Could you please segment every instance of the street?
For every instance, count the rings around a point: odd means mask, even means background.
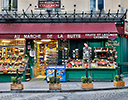
[[[121,90],[114,90],[98,91],[82,92],[63,93],[65,92],[62,93],[1,93],[0,96],[0,100],[128,100],[128,89],[123,89]]]

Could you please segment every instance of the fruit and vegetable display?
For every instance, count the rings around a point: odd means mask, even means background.
[[[117,53],[114,47],[107,47],[109,48],[103,47],[96,47],[94,51],[95,55],[95,57],[93,61],[92,59],[91,66],[93,68],[113,68],[117,67],[116,62],[115,61],[117,57]]]
[[[67,64],[67,68],[116,68],[117,66],[117,65],[116,61],[115,61],[117,57],[117,53],[114,47],[107,47],[109,48],[103,47],[94,47],[94,59],[92,56],[92,48],[87,46],[88,47],[83,47],[83,59],[76,59],[74,55],[73,59],[70,61],[68,59]],[[77,51],[79,51],[78,49]]]
[[[21,55],[23,56],[13,57],[9,57],[5,58],[5,57],[0,58],[0,70],[14,70],[18,69],[21,70],[25,70],[26,65],[28,61],[28,59],[27,55]]]

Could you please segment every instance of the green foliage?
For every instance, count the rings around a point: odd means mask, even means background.
[[[82,83],[92,83],[92,77],[90,75],[87,79],[86,75],[85,77],[82,77],[81,80]]]
[[[11,79],[14,85],[15,82],[16,84],[16,78],[18,77],[11,77]]]
[[[119,81],[119,75],[115,75],[114,79],[116,80],[114,81]]]
[[[87,83],[87,77],[86,76],[84,77],[81,78],[82,83]]]
[[[20,84],[21,84],[22,80],[22,78],[21,77],[17,79],[17,83]]]
[[[94,58],[94,61],[99,61],[99,59],[98,58]]]
[[[60,78],[56,77],[56,83],[59,84],[60,82]]]
[[[54,83],[54,76],[50,77],[49,76],[49,81],[51,84]]]
[[[91,83],[92,83],[92,77],[90,75],[88,78],[88,82]]]
[[[122,74],[118,75],[115,75],[114,79],[116,80],[114,81],[123,81],[124,75]]]
[[[51,84],[55,83],[59,84],[60,82],[60,78],[52,76],[53,77],[49,77],[49,83]]]
[[[120,81],[123,81],[124,75],[122,73],[119,78]]]
[[[22,78],[20,76],[17,80],[17,77],[11,77],[12,83],[15,84],[16,83],[17,84],[21,84],[22,80]]]

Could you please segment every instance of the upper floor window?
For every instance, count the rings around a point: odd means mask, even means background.
[[[90,10],[96,11],[100,10],[100,11],[104,10],[104,0],[90,0]]]
[[[16,11],[17,9],[17,0],[3,0],[2,3],[2,10],[12,11]]]

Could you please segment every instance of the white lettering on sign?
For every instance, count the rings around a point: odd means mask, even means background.
[[[35,38],[33,39],[37,38],[41,38],[41,35],[24,35],[24,38],[29,38],[27,39]]]
[[[81,38],[81,34],[69,34],[68,33],[67,38]]]
[[[93,37],[95,38],[100,38],[98,39],[103,38],[108,38],[108,34],[97,34],[97,35]]]
[[[48,38],[52,38],[52,34],[48,34],[47,37]]]
[[[85,34],[85,36],[95,36],[97,34]]]
[[[15,35],[14,38],[20,38],[20,35]]]
[[[58,35],[58,38],[63,38],[63,37],[62,33],[61,35]]]
[[[108,42],[106,42],[106,46],[111,46],[109,47],[118,46],[120,45],[119,42],[115,41],[108,40]]]

